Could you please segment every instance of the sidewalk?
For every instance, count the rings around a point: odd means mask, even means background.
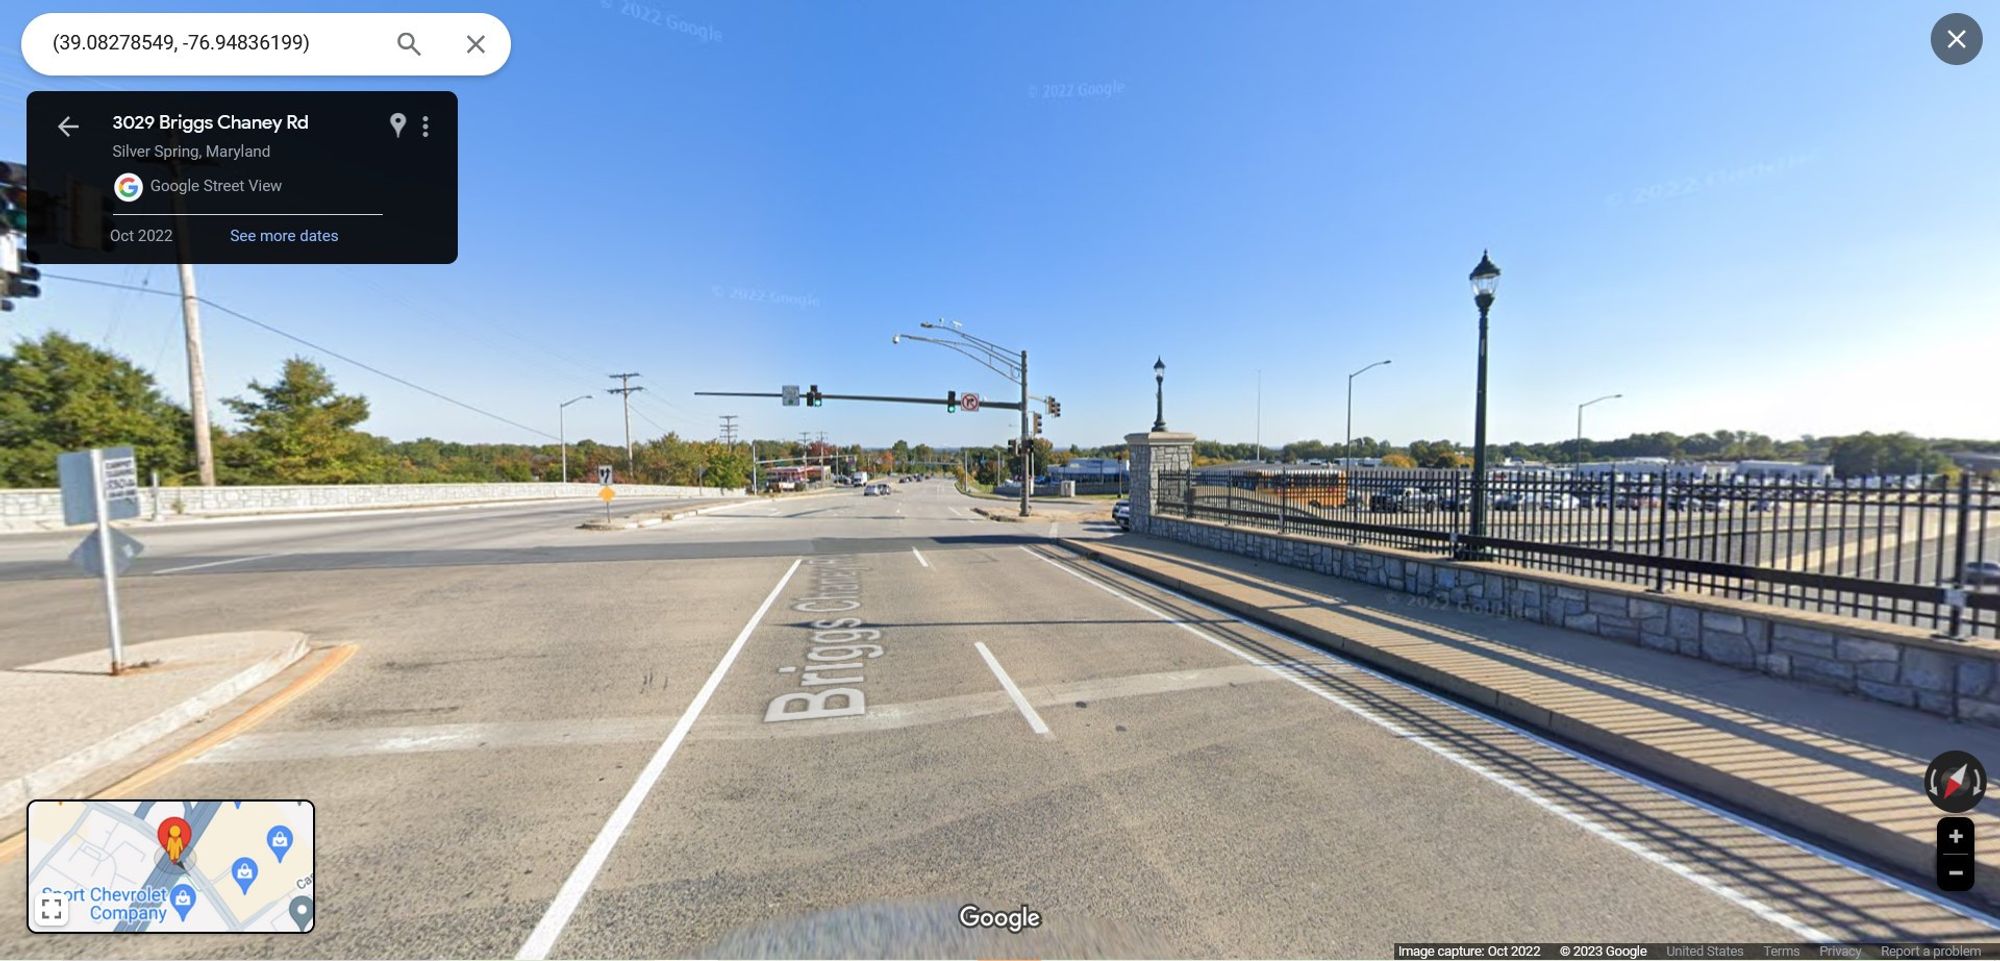
[[[1951,722],[1937,716],[1540,624],[1455,608],[1417,596],[1151,537],[1131,535],[1098,541],[1062,540],[1066,548],[1220,608],[1463,699],[1487,711],[1578,744],[1637,770],[1694,789],[1766,821],[1865,855],[1931,887],[1937,810],[1925,797],[1922,781],[1928,761],[1945,750],[1966,750],[2000,771],[2000,729]],[[1975,896],[2000,905],[2000,821],[1994,800],[1972,814],[1980,838]]]
[[[7,836],[30,799],[69,796],[104,786],[92,782],[192,723],[198,721],[285,670],[309,653],[306,635],[285,631],[253,631],[191,636],[127,645],[127,672],[118,678],[108,675],[108,653],[95,651],[0,672],[0,728],[11,733],[0,741],[0,837]]]

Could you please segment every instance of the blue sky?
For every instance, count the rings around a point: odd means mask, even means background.
[[[1151,423],[1153,358],[1166,358],[1168,424],[1224,440],[1252,440],[1260,369],[1264,441],[1340,437],[1347,372],[1392,357],[1357,383],[1356,434],[1470,441],[1476,317],[1464,277],[1486,247],[1505,272],[1493,316],[1490,436],[1499,440],[1569,437],[1578,401],[1624,393],[1590,410],[1589,434],[1750,428],[1782,437],[1878,430],[2000,438],[1993,369],[2000,352],[1999,53],[1948,68],[1927,47],[1931,22],[1958,7],[1904,3],[1392,4],[1316,3],[708,3],[659,7],[715,39],[621,15],[621,0],[425,4],[499,15],[515,37],[512,61],[488,79],[43,79],[11,49],[0,60],[0,154],[24,155],[21,95],[32,89],[456,89],[461,100],[461,256],[454,266],[204,267],[203,295],[457,398],[554,433],[559,400],[599,391],[569,411],[569,436],[616,440],[621,426],[605,373],[643,371],[634,432],[713,436],[724,412],[760,438],[823,430],[843,442],[994,443],[1014,429],[1007,414],[859,405],[785,409],[775,401],[694,398],[694,389],[774,390],[786,382],[851,393],[1009,392],[1009,384],[952,353],[889,339],[939,316],[1031,354],[1033,388],[1064,403],[1045,431],[1059,444],[1110,442]],[[0,323],[9,338],[54,327],[119,351],[156,371],[169,394],[186,395],[175,301],[55,282]],[[343,387],[371,398],[370,430],[392,436],[528,442],[538,438],[326,358]],[[212,394],[228,396],[299,348],[213,312],[205,321]],[[173,289],[172,267],[113,267],[62,272]],[[381,6],[256,2],[239,9],[377,9]],[[37,12],[102,4],[17,7],[15,30]],[[1964,9],[2000,28],[2000,5]]]

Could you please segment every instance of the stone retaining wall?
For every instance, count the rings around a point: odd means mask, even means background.
[[[1448,560],[1394,549],[1353,545],[1154,515],[1144,521],[1148,534],[1405,592],[1423,600],[1416,603],[1533,621],[1956,718],[2000,727],[2000,687],[1995,686],[2000,643],[1982,640],[1958,642],[1935,638],[1918,629],[1683,593],[1652,593],[1641,588],[1559,574]]]
[[[599,490],[595,484],[526,483],[446,484],[169,487],[160,488],[161,516],[209,516],[494,502],[547,500],[559,498],[596,499]],[[54,528],[62,525],[61,491],[54,489],[0,489],[0,529]],[[686,498],[743,495],[743,490],[658,485],[616,485],[619,497],[663,497]],[[148,486],[140,491],[140,517],[154,515],[153,490]]]

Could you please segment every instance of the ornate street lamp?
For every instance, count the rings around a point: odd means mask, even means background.
[[[1483,250],[1481,259],[1469,276],[1479,314],[1479,323],[1472,502],[1470,532],[1472,538],[1484,538],[1486,533],[1487,484],[1486,444],[1488,343],[1488,314],[1493,301],[1501,271]],[[1460,552],[1461,558],[1473,560],[1484,559],[1484,547],[1476,545]]]
[[[1167,430],[1163,415],[1163,382],[1164,372],[1166,368],[1162,359],[1156,358],[1156,362],[1153,366],[1156,382],[1156,419],[1151,431],[1158,432],[1163,432]]]

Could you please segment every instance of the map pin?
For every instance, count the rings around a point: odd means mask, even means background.
[[[290,915],[302,933],[312,927],[314,912],[314,902],[312,898],[307,896],[298,896],[291,901],[289,907]]]
[[[171,903],[181,920],[185,922],[188,914],[192,910],[195,900],[195,891],[190,885],[183,883],[172,888],[170,893]]]
[[[192,842],[193,830],[187,821],[179,817],[170,817],[163,820],[157,829],[157,837],[162,848],[173,863],[179,865],[188,847]]]
[[[247,894],[248,889],[257,877],[258,871],[256,863],[250,857],[241,857],[234,862],[231,869],[231,875],[239,886],[243,893]]]
[[[407,122],[404,114],[399,112],[390,114],[389,122],[393,129],[398,140],[401,133]]]
[[[281,864],[291,845],[292,837],[291,833],[287,827],[281,825],[272,827],[267,835],[267,843],[274,855]]]

